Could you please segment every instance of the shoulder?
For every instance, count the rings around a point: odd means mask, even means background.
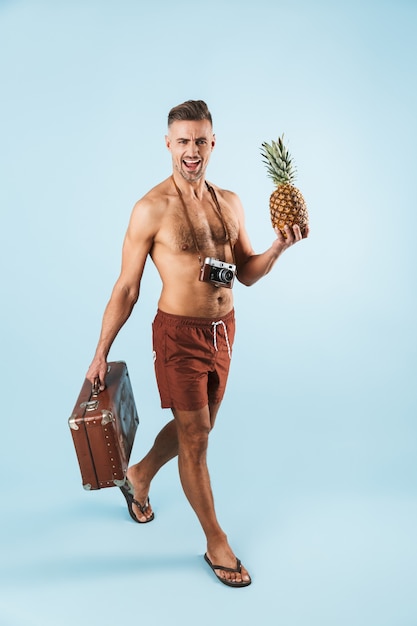
[[[172,192],[169,185],[169,178],[151,189],[141,198],[134,205],[132,213],[135,214],[155,214],[159,212],[163,212],[163,210],[168,203]]]
[[[129,227],[132,229],[147,229],[156,230],[163,216],[170,201],[170,196],[172,196],[172,191],[170,193],[169,178],[151,189],[141,198],[135,204],[132,210]]]

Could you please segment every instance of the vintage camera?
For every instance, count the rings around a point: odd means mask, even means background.
[[[200,273],[200,281],[213,283],[214,285],[228,288],[232,288],[236,272],[236,265],[224,262],[211,257],[206,257]]]

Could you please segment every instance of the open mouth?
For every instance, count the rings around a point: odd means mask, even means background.
[[[200,165],[201,161],[199,160],[183,160],[183,164],[188,171],[193,172],[197,170]]]

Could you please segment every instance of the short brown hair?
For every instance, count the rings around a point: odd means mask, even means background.
[[[193,121],[208,120],[212,126],[212,117],[206,103],[201,100],[189,100],[172,108],[168,115],[168,127],[175,121]]]

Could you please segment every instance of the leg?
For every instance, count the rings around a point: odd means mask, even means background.
[[[161,467],[174,457],[178,455],[178,443],[177,428],[175,420],[171,420],[159,433],[151,449],[145,457],[138,463],[129,467],[127,475],[134,488],[134,496],[137,501],[141,503],[145,503],[149,493],[150,484],[152,480]],[[152,512],[151,508],[147,507],[144,514],[133,504],[133,511],[137,518],[142,522],[151,516]],[[209,408],[210,416],[210,428],[213,428],[220,404],[211,404]]]
[[[162,466],[178,454],[178,445],[177,430],[175,420],[171,420],[159,433],[151,449],[145,457],[138,463],[128,468],[127,476],[134,488],[134,498],[141,503],[145,503],[148,496],[151,481]],[[145,521],[151,517],[152,511],[150,506],[146,507],[144,514],[133,504],[133,511],[138,520]]]
[[[209,406],[210,426],[211,431],[214,427],[218,411],[220,407],[220,402],[218,403],[209,403]]]
[[[214,422],[219,406],[217,405],[210,408],[207,406],[200,410],[194,411],[185,411],[173,410],[177,427],[178,443],[178,458],[180,477],[184,491],[201,524],[207,539],[207,555],[211,562],[232,569],[236,567],[236,557],[228,543],[226,535],[219,525],[216,515],[206,459],[209,433]],[[220,569],[216,570],[216,574],[225,580],[239,582],[251,580],[246,570],[243,566],[240,572],[225,571]]]

